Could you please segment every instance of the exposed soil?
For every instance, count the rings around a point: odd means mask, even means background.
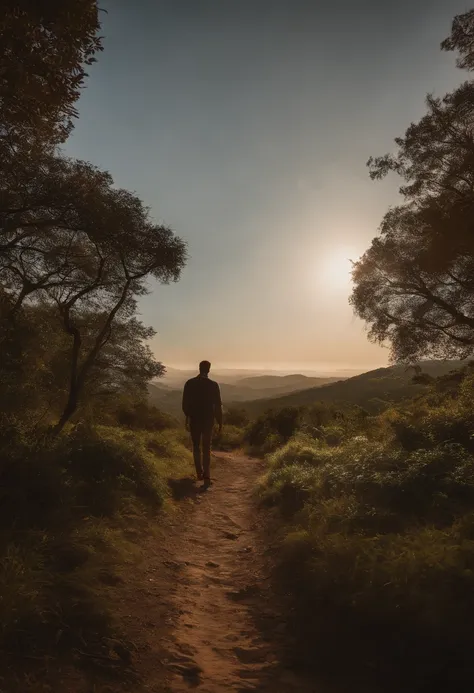
[[[126,565],[118,566],[115,579],[104,586],[113,602],[120,629],[126,639],[115,648],[114,658],[84,658],[79,670],[68,666],[47,673],[48,684],[40,684],[41,676],[29,685],[3,688],[0,674],[0,693],[15,693],[30,690],[35,693],[181,693],[195,690],[199,693],[243,692],[280,693],[328,693],[328,688],[299,674],[293,658],[295,648],[287,628],[286,606],[272,593],[268,555],[260,525],[262,521],[253,497],[256,482],[264,470],[263,462],[238,455],[218,454],[213,459],[213,484],[207,491],[191,478],[169,482],[175,500],[170,514],[161,515],[158,522],[133,517],[126,535],[136,548],[136,553]]]
[[[144,564],[138,567],[135,584],[128,581],[121,591],[120,608],[128,607],[127,629],[136,646],[134,663],[144,690],[159,693],[166,691],[180,693],[194,689],[200,693],[220,693],[224,691],[251,691],[279,693],[315,693],[322,688],[300,678],[292,666],[291,646],[284,616],[271,592],[253,497],[256,481],[263,471],[262,462],[241,456],[218,455],[214,462],[214,484],[206,491],[190,480],[183,480],[173,486],[174,496],[183,499],[182,506],[165,532],[168,542],[165,550],[156,539],[150,540]]]

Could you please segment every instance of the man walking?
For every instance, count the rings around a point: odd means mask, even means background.
[[[208,487],[211,483],[210,474],[210,448],[214,421],[217,421],[220,433],[222,429],[222,406],[219,385],[208,377],[211,365],[209,361],[202,361],[199,365],[199,375],[189,380],[185,384],[183,392],[182,408],[186,419],[186,427],[191,433],[194,461],[198,480],[204,480],[204,485]]]

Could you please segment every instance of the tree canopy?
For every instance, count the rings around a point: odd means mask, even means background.
[[[101,48],[99,12],[96,0],[7,0],[0,21],[0,379],[12,410],[25,409],[25,393],[35,387],[46,396],[31,397],[31,401],[48,402],[50,416],[57,416],[56,431],[60,430],[78,408],[80,397],[98,401],[108,396],[133,392],[145,399],[147,381],[163,373],[163,366],[154,358],[146,343],[155,333],[136,318],[138,299],[149,291],[149,280],[165,283],[178,280],[186,259],[186,245],[166,226],[154,223],[146,206],[135,194],[115,186],[111,175],[87,162],[63,157],[56,146],[68,137],[77,113],[75,105],[85,81],[86,71]]]
[[[419,122],[411,124],[404,136],[396,139],[397,153],[369,159],[370,174],[373,179],[379,179],[393,171],[404,180],[400,190],[404,203],[388,210],[382,222],[379,236],[374,239],[370,248],[354,266],[353,277],[355,286],[351,300],[357,314],[370,325],[370,339],[380,342],[390,341],[393,360],[411,361],[425,358],[466,357],[472,353],[474,346],[474,242],[472,214],[474,204],[474,83],[469,80],[443,98],[427,97],[427,113]],[[458,63],[461,67],[470,67],[471,44],[468,38],[472,34],[473,12],[455,18],[451,37],[443,43],[443,48],[460,52]]]
[[[105,520],[133,507],[140,517],[146,506],[157,509],[164,500],[166,464],[161,471],[154,454],[177,460],[178,467],[188,452],[172,435],[157,433],[177,423],[149,404],[149,381],[163,374],[164,368],[149,345],[156,330],[143,324],[139,316],[139,300],[157,285],[178,280],[186,259],[186,245],[167,225],[155,223],[139,196],[116,186],[110,173],[89,163],[62,156],[60,146],[71,132],[87,70],[101,49],[98,0],[3,0],[0,16],[0,527],[2,533],[0,564],[14,567],[0,572],[0,654],[3,690],[28,690],[32,681],[44,690],[56,688],[57,674],[65,668],[60,650],[69,651],[77,644],[100,657],[106,653],[103,644],[112,633],[107,612],[98,591],[100,561],[91,568],[88,557],[108,551]],[[24,669],[21,653],[28,651],[41,666]],[[42,661],[50,661],[54,675],[43,674]],[[58,649],[59,638],[66,632],[68,642]],[[66,586],[65,574],[74,572],[74,580]]]
[[[442,44],[443,50],[450,51],[457,51],[459,54],[457,60],[458,68],[472,70],[474,67],[474,9],[462,14],[458,15],[453,19],[451,34]]]
[[[115,188],[110,175],[85,162],[72,160],[49,154],[30,160],[20,169],[14,186],[7,186],[2,195],[0,211],[0,276],[5,300],[4,315],[13,330],[19,311],[41,305],[57,312],[61,328],[68,336],[71,344],[68,399],[61,419],[62,425],[76,410],[79,396],[102,351],[102,364],[115,338],[130,325],[135,325],[135,332],[143,337],[150,337],[153,332],[141,331],[134,317],[137,298],[147,293],[147,279],[151,278],[164,283],[178,279],[186,257],[185,244],[166,227],[152,223],[148,210],[137,196],[125,190]],[[161,371],[151,368],[150,378]]]
[[[95,61],[95,54],[101,50],[99,11],[96,0],[3,0],[0,21],[0,136],[14,143],[40,141],[54,144],[65,141],[73,126],[73,120],[77,115],[75,103],[79,97],[86,75],[86,68]]]

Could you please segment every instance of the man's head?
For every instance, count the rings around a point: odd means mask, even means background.
[[[201,375],[208,375],[211,367],[211,363],[209,361],[205,360],[200,362],[199,367],[199,371]]]

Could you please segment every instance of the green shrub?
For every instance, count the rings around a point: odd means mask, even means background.
[[[249,451],[254,454],[265,454],[272,451],[289,440],[297,432],[301,422],[301,412],[300,408],[294,407],[288,407],[278,410],[270,410],[260,416],[248,426],[245,432],[244,440]]]
[[[331,448],[321,443],[312,445],[298,440],[292,441],[270,457],[271,469],[267,479],[270,486],[276,482],[278,469],[286,468],[288,473],[300,476],[301,467],[312,469],[312,502],[318,503],[324,500],[346,496],[356,499],[359,506],[357,523],[358,529],[363,529],[360,518],[366,515],[371,530],[375,527],[379,513],[383,521],[377,531],[386,532],[387,518],[391,516],[398,527],[424,521],[441,526],[451,522],[474,502],[474,468],[471,457],[461,446],[452,445],[440,446],[431,450],[421,450],[410,453],[358,437],[339,447]]]
[[[224,425],[220,434],[214,438],[214,446],[220,450],[225,451],[231,451],[243,447],[244,431],[236,426]]]
[[[368,689],[379,676],[385,690],[431,691],[442,690],[471,691],[474,684],[474,667],[471,656],[474,638],[470,625],[474,615],[474,471],[472,374],[467,374],[416,400],[386,411],[378,417],[366,417],[359,427],[334,421],[319,424],[315,432],[298,435],[268,457],[269,469],[260,489],[262,499],[277,511],[286,536],[281,545],[279,574],[285,590],[293,593],[295,601],[294,626],[302,659],[336,675],[342,658],[352,673]]]
[[[469,624],[474,610],[474,542],[461,541],[455,526],[449,532],[427,528],[418,528],[405,534],[363,536],[340,531],[325,524],[318,530],[315,526],[304,535],[289,535],[283,548],[287,583],[294,590],[297,602],[297,618],[306,658],[321,667],[331,663],[337,667],[342,653],[346,662],[359,677],[365,666],[367,678],[375,670],[384,680],[384,690],[435,690],[452,689],[458,691],[471,690],[474,676],[470,653],[474,644],[474,637]],[[308,620],[307,614],[313,612],[319,617]]]
[[[284,443],[284,439],[277,433],[273,432],[268,434],[261,446],[254,449],[255,453],[258,454],[266,455],[276,450]],[[249,449],[252,450],[252,448]]]
[[[25,652],[43,657],[46,653],[56,656],[61,654],[70,657],[72,648],[83,648],[85,643],[89,650],[102,651],[102,637],[113,634],[114,628],[108,606],[97,591],[98,562],[92,567],[87,563],[88,573],[76,563],[66,576],[63,565],[58,569],[54,547],[47,538],[28,534],[28,544],[23,536],[20,542],[10,542],[4,547],[0,557],[0,586],[2,597],[0,601],[0,650],[9,663],[16,658],[22,659]],[[68,539],[69,551],[75,549]]]
[[[273,452],[295,436],[303,436],[314,441],[322,441],[332,446],[338,446],[346,439],[353,437],[358,434],[373,435],[373,422],[366,411],[359,406],[351,405],[333,405],[325,403],[319,403],[306,407],[288,407],[278,410],[269,410],[249,424],[245,433],[245,444],[250,453],[263,455]]]
[[[329,452],[325,448],[320,446],[316,443],[304,437],[300,437],[292,440],[269,456],[269,461],[272,468],[280,468],[289,465],[302,465],[317,466],[329,456]]]
[[[8,455],[4,455],[0,472],[0,527],[12,526],[30,528],[40,528],[52,526],[63,521],[65,515],[71,522],[79,514],[112,515],[130,497],[158,505],[163,502],[165,493],[165,482],[160,478],[154,457],[147,449],[139,437],[132,434],[128,439],[115,429],[104,429],[98,431],[91,429],[78,429],[55,440],[48,439],[38,440],[36,444],[21,444],[11,447]]]
[[[345,432],[342,426],[338,426],[333,424],[333,425],[324,426],[321,430],[322,438],[328,445],[333,446],[337,446],[341,444],[345,438]]]
[[[245,428],[249,423],[249,417],[247,413],[244,409],[240,409],[236,407],[230,407],[224,411],[223,417],[223,421],[224,425],[232,426],[241,429]]]
[[[155,406],[145,402],[139,402],[119,407],[114,414],[116,424],[134,430],[161,431],[171,428],[177,427],[178,423],[173,417],[168,414],[161,411]]]
[[[105,437],[92,429],[69,437],[62,441],[64,447],[60,451],[61,461],[77,485],[76,496],[79,505],[86,505],[91,513],[109,514],[119,508],[123,496],[131,496],[160,505],[164,499],[164,485],[160,483],[156,468],[142,443],[136,436],[124,437]]]
[[[4,437],[0,461],[0,665],[3,675],[9,665],[22,666],[25,651],[40,662],[44,658],[71,657],[75,648],[107,657],[106,638],[119,637],[113,617],[113,605],[109,603],[103,580],[105,574],[113,579],[117,566],[123,564],[131,549],[123,534],[124,516],[143,516],[148,506],[154,510],[162,505],[168,493],[167,479],[171,476],[181,476],[190,470],[191,454],[183,445],[181,432],[169,429],[158,432],[135,432],[109,427],[69,429],[55,440],[41,432],[34,438],[25,434],[10,421],[9,435]]]
[[[265,501],[272,505],[278,504],[284,516],[288,517],[293,515],[302,509],[305,502],[309,500],[315,481],[315,476],[314,469],[306,465],[292,467],[288,466],[277,467],[269,474],[269,487],[263,492],[262,496]]]
[[[467,410],[458,403],[452,403],[435,409],[428,409],[421,412],[404,412],[397,416],[392,417],[391,423],[397,441],[407,450],[415,450],[419,448],[431,448],[437,445],[447,443],[455,443],[460,445],[470,452],[474,452],[474,413],[471,409]]]

